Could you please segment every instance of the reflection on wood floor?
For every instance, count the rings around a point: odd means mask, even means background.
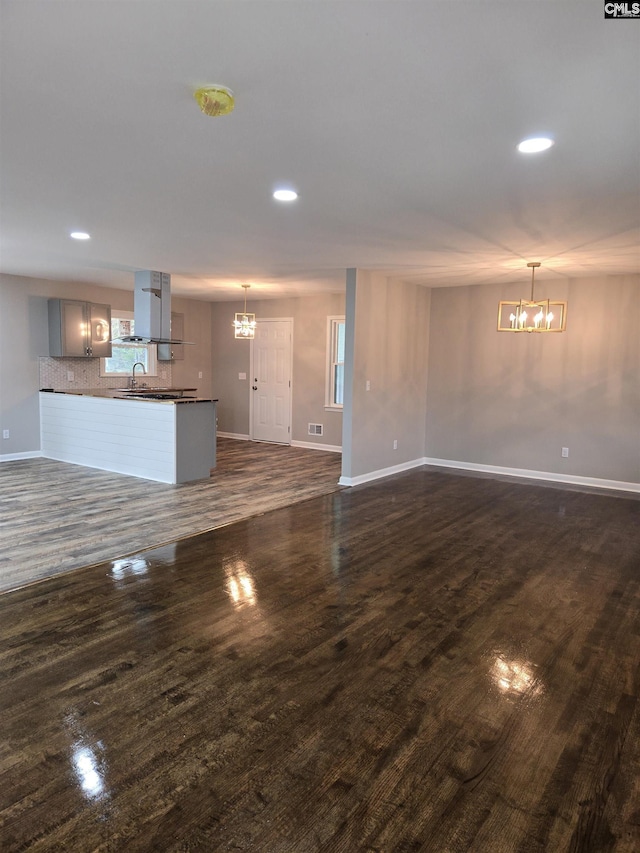
[[[340,454],[286,446],[217,438],[217,465],[210,479],[187,484],[169,485],[46,459],[30,459],[0,464],[0,590],[14,588],[34,580],[155,546],[281,506],[337,490],[341,464]]]
[[[3,851],[250,851],[254,853],[386,853],[476,851],[480,853],[640,850],[640,501],[455,475],[422,469],[280,509],[132,557],[83,569],[0,596],[0,835]]]

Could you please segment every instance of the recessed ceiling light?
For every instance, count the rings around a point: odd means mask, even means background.
[[[73,239],[80,240],[86,240],[90,239],[90,236],[87,232],[75,231],[70,233],[70,235]]]
[[[547,137],[536,137],[526,139],[520,142],[517,147],[521,153],[537,153],[548,149],[554,144],[553,140]]]
[[[273,196],[276,200],[283,201],[292,201],[298,199],[298,194],[294,190],[288,189],[279,189],[274,192]]]

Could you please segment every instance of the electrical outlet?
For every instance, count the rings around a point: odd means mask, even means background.
[[[3,439],[9,439],[10,437],[10,430],[8,429],[4,429],[2,435]]]
[[[562,447],[562,449],[561,454],[563,458],[568,458],[569,456],[569,448],[567,447]]]
[[[199,371],[198,376],[199,379],[202,379],[203,377],[203,372],[201,371]]]
[[[70,382],[74,381],[74,372],[72,371],[67,371],[67,381]]]
[[[370,391],[371,385],[371,384],[370,380],[366,380],[366,391]]]
[[[398,448],[398,442],[399,441],[395,440],[393,442],[393,450],[397,450]]]

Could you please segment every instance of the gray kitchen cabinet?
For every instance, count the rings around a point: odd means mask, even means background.
[[[48,303],[49,321],[49,355],[69,357],[112,357],[111,339],[111,307],[107,305],[86,302],[78,300],[50,299]]]

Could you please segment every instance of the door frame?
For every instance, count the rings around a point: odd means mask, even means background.
[[[257,328],[261,323],[280,322],[289,322],[290,338],[289,379],[290,386],[289,401],[289,438],[288,445],[290,446],[292,442],[293,424],[293,355],[294,333],[294,317],[271,317],[267,318],[256,318]],[[249,440],[254,440],[254,393],[252,389],[254,373],[254,339],[250,339],[250,361],[249,406]]]

